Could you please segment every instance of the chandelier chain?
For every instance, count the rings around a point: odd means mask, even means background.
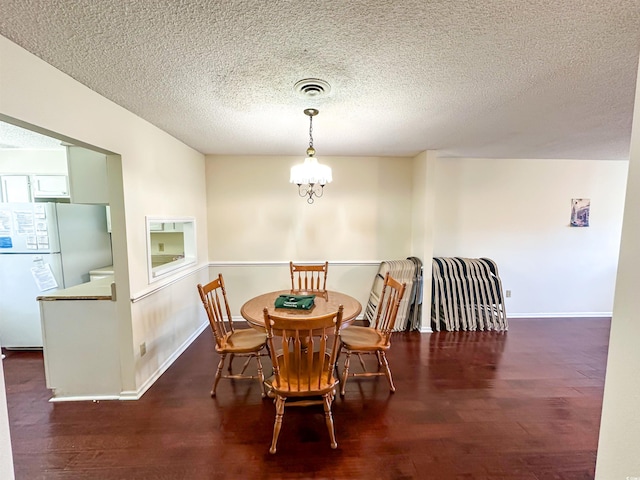
[[[310,120],[309,133],[310,140],[309,141],[309,147],[312,148],[313,148],[313,144],[312,129],[312,122],[313,116],[309,116]]]

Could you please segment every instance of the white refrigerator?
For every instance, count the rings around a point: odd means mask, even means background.
[[[43,347],[39,306],[36,298],[41,295],[89,281],[89,271],[112,263],[111,239],[107,227],[106,211],[105,206],[57,203],[0,203],[0,346],[7,348],[39,348]]]

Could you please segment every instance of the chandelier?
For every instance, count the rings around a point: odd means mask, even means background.
[[[295,165],[291,168],[290,181],[298,186],[298,192],[301,197],[308,197],[307,202],[311,205],[314,201],[314,197],[318,198],[322,196],[324,186],[332,181],[332,172],[329,166],[320,164],[315,157],[315,150],[313,146],[312,127],[312,118],[320,112],[316,109],[305,109],[304,112],[309,118],[309,146],[306,151],[307,157],[302,164]]]

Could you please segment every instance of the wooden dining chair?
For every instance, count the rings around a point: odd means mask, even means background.
[[[385,353],[391,347],[391,338],[397,315],[399,305],[405,291],[406,283],[401,284],[392,277],[387,272],[373,322],[368,327],[351,325],[339,331],[340,344],[338,356],[342,350],[346,351],[346,355],[343,372],[340,380],[341,386],[341,395],[345,396],[345,387],[349,376],[357,377],[386,376],[391,391],[395,393],[395,387],[393,383],[391,372]],[[367,371],[362,355],[375,353],[378,366],[377,372]],[[363,372],[350,373],[350,358],[355,352],[358,356]]]
[[[326,425],[329,433],[332,449],[337,448],[331,408],[339,381],[335,373],[335,364],[338,347],[338,332],[342,323],[343,308],[341,304],[338,311],[321,316],[294,319],[269,314],[265,307],[264,312],[264,319],[267,331],[267,338],[273,366],[273,375],[265,381],[268,395],[274,398],[276,414],[270,453],[275,453],[284,413],[285,406],[298,406],[323,405]]]
[[[266,346],[266,333],[252,328],[246,329],[235,329],[228,302],[223,277],[219,273],[218,278],[205,285],[198,284],[197,287],[212,330],[216,344],[215,348],[220,358],[210,396],[215,397],[218,383],[221,378],[234,379],[258,379],[262,397],[265,397],[264,386],[264,378],[260,355],[262,351]],[[232,363],[235,356],[247,358],[240,373],[232,374]],[[246,375],[245,372],[252,358],[256,360],[257,368],[257,375]],[[222,375],[225,359],[229,354],[228,374]]]
[[[328,269],[328,262],[321,264],[296,264],[290,261],[291,289],[292,293],[311,292],[326,292],[326,284]]]

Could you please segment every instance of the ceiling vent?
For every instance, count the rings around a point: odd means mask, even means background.
[[[294,87],[295,91],[301,96],[307,98],[319,98],[328,95],[331,89],[329,83],[323,80],[314,78],[306,78],[295,83]]]

